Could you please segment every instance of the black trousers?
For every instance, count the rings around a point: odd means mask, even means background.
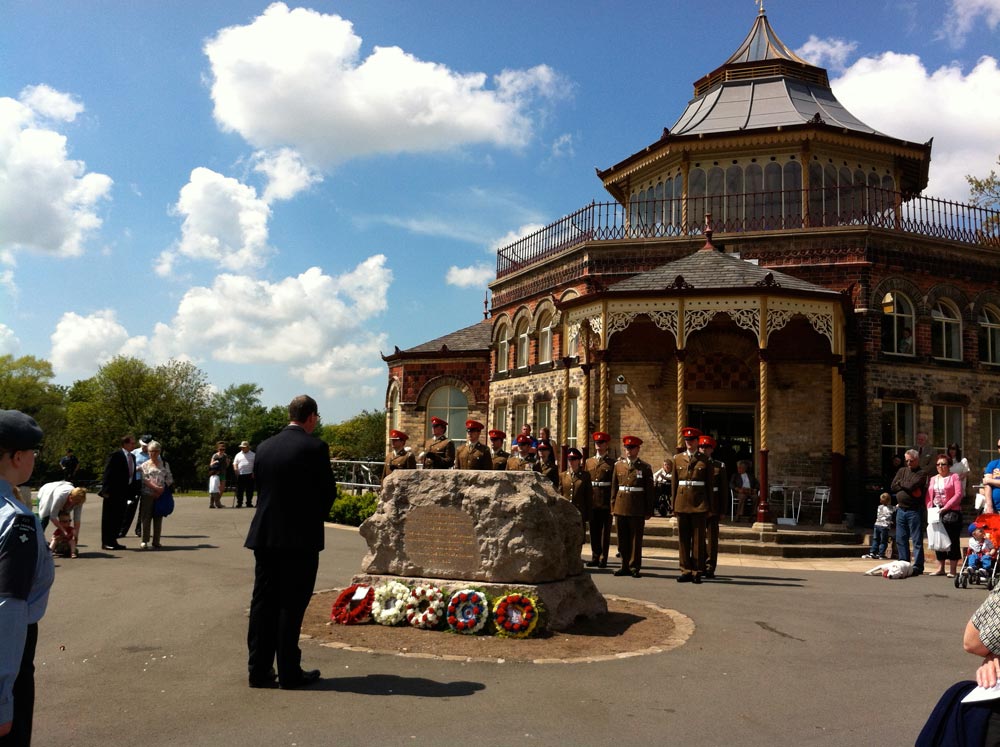
[[[593,561],[606,563],[608,559],[612,526],[610,508],[596,508],[591,510],[590,523],[591,548]]]
[[[122,495],[110,495],[103,498],[101,531],[102,545],[112,546],[118,543],[119,534],[122,528],[126,497]]]
[[[38,624],[28,624],[25,643],[19,670],[13,686],[13,719],[11,732],[4,737],[0,737],[0,747],[29,747],[31,740],[35,693],[34,676],[34,658],[38,634]]]
[[[254,551],[255,559],[255,582],[251,601],[247,642],[249,655],[247,660],[250,680],[262,680],[267,679],[276,657],[279,683],[295,683],[301,675],[301,652],[298,645],[302,621],[313,591],[318,567],[318,552],[312,551],[258,549]]]
[[[237,506],[242,506],[244,501],[244,495],[246,498],[246,503],[248,506],[252,505],[254,490],[254,479],[252,474],[239,474],[237,477],[237,483],[235,497]]]
[[[130,530],[133,522],[136,518],[141,499],[137,493],[136,495],[128,497],[122,510],[123,516],[122,524],[120,532],[121,536],[128,536]],[[139,528],[139,522],[137,521],[135,526]]]

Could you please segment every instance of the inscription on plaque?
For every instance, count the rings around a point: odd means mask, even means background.
[[[431,505],[413,507],[407,515],[404,528],[404,543],[405,551],[411,562],[422,568],[424,573],[459,579],[469,578],[480,570],[481,562],[479,549],[472,517],[460,508]]]

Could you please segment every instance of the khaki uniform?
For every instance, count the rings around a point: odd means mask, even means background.
[[[508,459],[511,457],[509,453],[501,449],[491,453],[492,469],[495,470],[506,470]]]
[[[465,442],[457,451],[455,459],[455,469],[484,470],[493,470],[493,465],[489,450],[484,444],[478,443],[470,444]]]
[[[713,459],[712,496],[710,503],[710,510],[706,516],[706,550],[704,554],[706,572],[714,575],[718,560],[719,536],[720,519],[730,495],[729,481],[726,468],[723,462]]]
[[[685,452],[675,455],[673,472],[674,488],[674,513],[678,523],[679,565],[683,575],[700,575],[704,570],[703,546],[705,541],[706,515],[710,509],[714,474],[712,464],[702,452],[691,455]]]
[[[612,472],[612,507],[611,512],[616,518],[617,533],[623,569],[636,573],[641,570],[642,558],[642,544],[645,521],[652,516],[654,499],[652,474],[652,466],[638,458],[630,463],[624,458],[615,463]]]
[[[602,567],[606,565],[609,553],[611,529],[611,481],[615,462],[609,455],[590,457],[584,465],[591,477],[592,491],[592,505],[589,517],[592,555],[592,562],[596,562]]]
[[[414,455],[409,447],[405,447],[402,451],[391,451],[386,460],[383,471],[382,482],[392,471],[403,469],[416,469],[416,460]]]
[[[454,466],[456,453],[454,442],[446,437],[437,438],[433,437],[425,442],[423,453],[423,464],[425,469],[449,469]]]
[[[592,490],[590,474],[582,469],[575,472],[567,471],[561,473],[559,489],[563,498],[570,501],[579,511],[581,515],[581,526],[584,533],[590,514],[592,499]]]
[[[533,469],[538,472],[552,485],[554,489],[558,491],[560,486],[560,478],[558,468],[555,462],[544,462],[537,459],[534,463]]]
[[[530,471],[534,470],[535,463],[535,459],[528,459],[517,455],[513,455],[508,458],[505,470],[513,470]]]

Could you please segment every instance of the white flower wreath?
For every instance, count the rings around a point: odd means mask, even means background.
[[[398,625],[404,620],[406,613],[406,603],[410,593],[410,589],[402,583],[395,581],[389,581],[375,589],[372,611],[372,616],[375,622],[382,625],[391,626]]]
[[[416,587],[411,591],[406,604],[406,619],[412,626],[424,629],[431,629],[437,627],[443,613],[445,605],[443,592],[438,587],[421,585]]]

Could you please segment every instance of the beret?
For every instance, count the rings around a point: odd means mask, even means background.
[[[11,450],[22,450],[35,449],[43,438],[43,431],[33,418],[17,410],[0,410],[0,448]]]

